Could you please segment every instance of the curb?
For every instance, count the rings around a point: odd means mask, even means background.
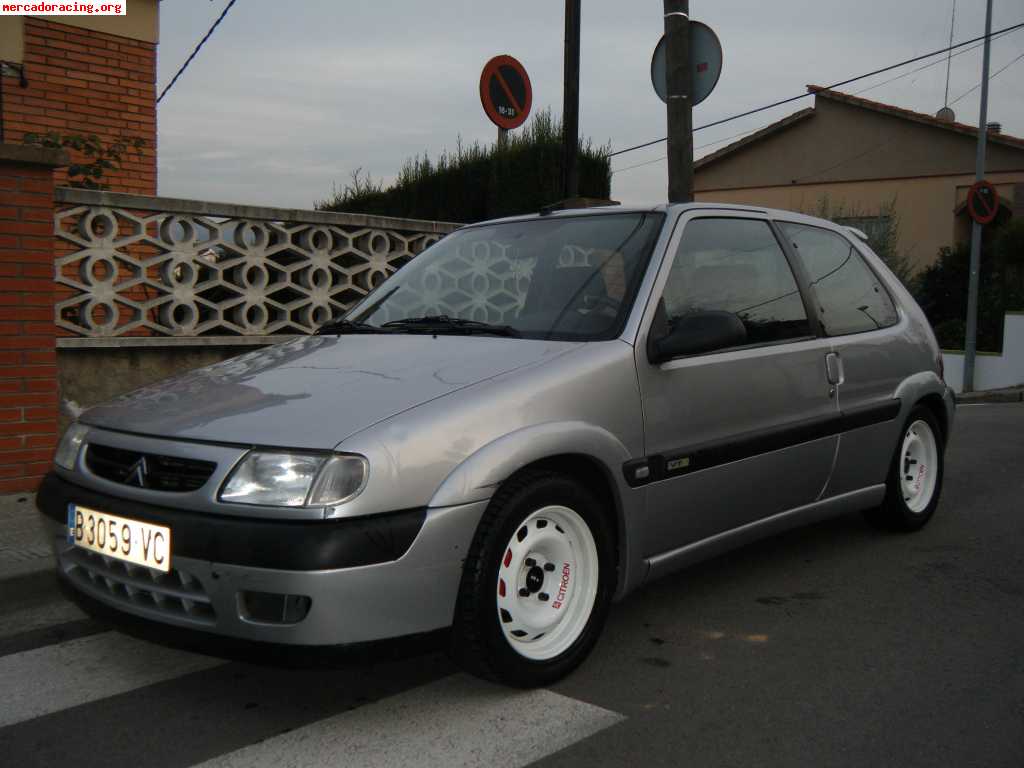
[[[1024,402],[1024,388],[1013,388],[1011,389],[995,390],[956,394],[956,403],[961,404],[984,403],[1015,403]]]

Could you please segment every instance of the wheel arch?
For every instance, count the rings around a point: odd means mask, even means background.
[[[943,398],[939,395],[935,393],[930,393],[920,398],[916,403],[915,407],[920,406],[924,407],[931,411],[938,423],[940,430],[942,443],[944,447],[949,437],[949,427],[947,411]]]
[[[901,416],[905,419],[913,408],[920,406],[927,407],[933,414],[938,422],[942,435],[943,445],[948,441],[953,424],[953,404],[948,388],[939,376],[930,370],[911,376],[904,380],[895,392],[895,396],[903,401],[906,409]]]
[[[446,478],[431,500],[430,506],[448,506],[491,498],[499,488],[513,478],[528,470],[545,470],[572,477],[589,489],[600,499],[608,499],[607,510],[611,517],[618,568],[616,595],[620,595],[625,585],[628,563],[627,502],[621,471],[616,471],[631,457],[624,445],[607,430],[581,422],[557,422],[528,427],[506,435],[486,445],[464,461]]]

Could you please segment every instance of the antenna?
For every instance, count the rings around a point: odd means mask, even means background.
[[[947,67],[944,102],[944,108],[948,107],[949,103],[949,89],[951,62],[953,38],[955,25],[956,5],[956,0],[953,0],[952,13],[949,44],[951,49],[947,52]]]

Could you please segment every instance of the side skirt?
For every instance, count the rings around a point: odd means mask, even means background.
[[[880,484],[836,496],[777,514],[684,546],[646,559],[647,571],[646,582],[760,539],[797,527],[853,512],[869,509],[882,503],[885,495],[885,485]]]

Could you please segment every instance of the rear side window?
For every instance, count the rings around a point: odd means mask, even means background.
[[[749,344],[762,344],[812,335],[807,316],[796,281],[783,251],[767,223],[763,221],[733,218],[700,218],[687,224],[664,290],[664,307],[670,325],[689,312],[719,310],[731,312],[743,320]]]
[[[854,246],[846,239],[831,231],[817,227],[779,222],[779,226],[795,248],[805,267],[818,302],[821,320],[827,334],[831,336],[863,332],[891,326],[899,320],[896,309],[889,295],[872,270],[866,265]]]

